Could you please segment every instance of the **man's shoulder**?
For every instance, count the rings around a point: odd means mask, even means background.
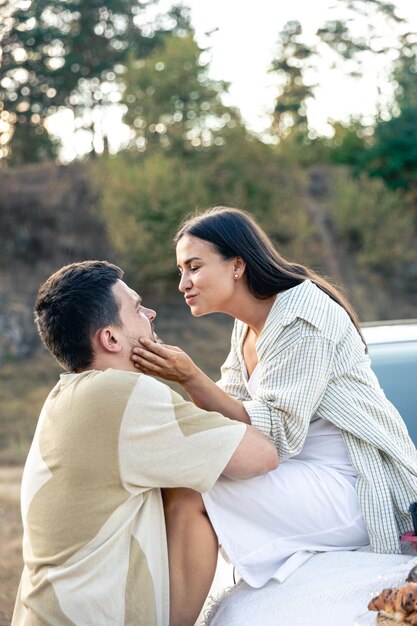
[[[107,388],[111,388],[123,386],[130,388],[138,386],[142,388],[149,388],[162,390],[163,388],[169,389],[167,384],[143,373],[109,368],[109,369],[100,372],[101,376],[95,379],[96,384]]]
[[[71,394],[100,398],[106,398],[110,401],[116,396],[122,395],[128,398],[137,387],[155,390],[167,387],[165,384],[141,373],[109,368],[105,370],[91,370],[83,372],[79,374],[70,374],[61,376],[61,392],[71,391]]]

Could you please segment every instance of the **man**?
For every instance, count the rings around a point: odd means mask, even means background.
[[[193,624],[202,606],[211,581],[201,552],[206,544],[212,548],[213,532],[202,505],[182,513],[183,524],[188,524],[189,548],[171,568],[181,579],[181,593],[188,587],[188,602],[182,602],[175,585],[171,590],[172,605],[170,614],[167,546],[161,488],[186,487],[201,492],[208,490],[221,474],[237,479],[265,473],[277,466],[277,454],[274,446],[256,430],[212,412],[206,412],[185,401],[164,384],[137,372],[130,358],[132,346],[142,337],[156,340],[151,326],[156,313],[142,306],[140,297],[122,281],[123,273],[118,267],[103,261],[87,261],[65,266],[50,277],[39,291],[35,307],[35,318],[41,339],[51,353],[67,371],[50,393],[43,407],[23,475],[21,503],[24,528],[23,551],[25,564],[12,621],[13,626],[32,624],[91,626],[123,625],[158,626]]]

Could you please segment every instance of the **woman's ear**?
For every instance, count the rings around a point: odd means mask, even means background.
[[[117,353],[121,351],[122,347],[117,338],[112,327],[110,325],[99,330],[96,335],[96,339],[102,349],[107,352]]]
[[[243,275],[246,267],[246,263],[245,262],[240,256],[237,256],[234,261],[234,273],[237,274],[239,278]]]

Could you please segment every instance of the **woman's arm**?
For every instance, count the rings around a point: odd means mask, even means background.
[[[294,324],[299,328],[295,340],[288,342],[285,348],[278,350],[275,342],[270,342],[259,356],[262,370],[256,394],[251,398],[239,400],[229,395],[230,386],[226,385],[223,391],[205,375],[183,351],[176,347],[159,345],[147,340],[141,340],[141,348],[134,351],[143,355],[136,360],[139,369],[145,373],[179,382],[197,405],[204,409],[217,411],[231,418],[251,424],[274,442],[278,450],[280,459],[284,460],[298,454],[303,447],[311,419],[317,410],[330,382],[335,352],[335,344],[310,328],[310,324],[298,319]]]
[[[199,369],[189,356],[178,347],[159,344],[146,339],[140,339],[140,347],[133,348],[132,359],[136,367],[144,373],[179,383],[197,406],[209,411],[216,411],[230,418],[249,424],[251,422],[242,402],[230,396],[214,383],[203,371]]]

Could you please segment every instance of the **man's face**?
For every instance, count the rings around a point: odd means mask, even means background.
[[[143,306],[139,295],[122,281],[118,280],[112,288],[113,293],[119,303],[119,315],[123,326],[121,330],[122,334],[121,341],[130,350],[133,346],[137,344],[139,338],[146,338],[154,341],[158,340],[153,330],[152,320],[156,317],[156,312]]]

